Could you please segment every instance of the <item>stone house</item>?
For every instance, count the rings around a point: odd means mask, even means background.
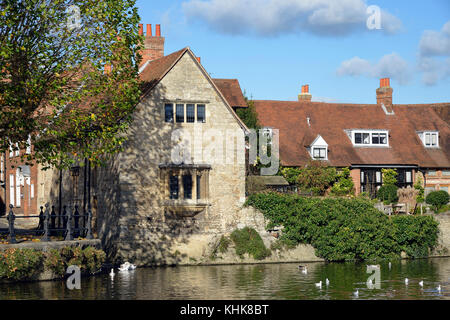
[[[97,199],[97,231],[105,248],[113,259],[133,261],[136,265],[148,265],[175,264],[187,259],[198,260],[204,257],[212,240],[236,227],[240,219],[240,209],[245,199],[245,133],[247,129],[232,108],[247,107],[237,80],[212,79],[189,47],[165,56],[160,46],[155,49],[155,43],[162,45],[164,40],[154,38],[148,25],[144,52],[140,75],[144,83],[141,101],[136,108],[123,150],[112,159],[106,168],[97,169],[94,188]],[[160,27],[157,27],[157,38],[160,34]]]
[[[395,168],[399,174],[397,178],[399,187],[413,186],[418,175],[424,175],[426,194],[432,190],[444,190],[449,192],[450,182],[450,103],[407,105],[393,104],[393,92],[389,79],[385,78],[380,80],[380,88],[376,89],[377,104],[359,104],[312,102],[308,84],[303,86],[298,101],[254,101],[260,124],[266,128],[279,130],[280,152],[281,165],[296,167],[305,165],[312,159],[319,160],[338,168],[349,167],[355,185],[356,193],[367,192],[373,196],[382,183],[381,168]]]

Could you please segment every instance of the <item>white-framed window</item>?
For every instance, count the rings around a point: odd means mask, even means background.
[[[4,156],[2,155],[0,155],[0,181],[4,182]]]
[[[406,183],[411,183],[412,181],[412,172],[410,171],[406,171],[406,175],[405,177]]]
[[[383,130],[377,131],[379,130],[356,130],[352,132],[352,141],[354,145],[359,146],[382,146],[384,147],[389,146],[388,131]]]
[[[29,135],[28,137],[26,150],[26,154],[31,154],[31,136]]]
[[[376,171],[376,182],[378,183],[382,183],[382,173],[380,171]]]
[[[438,148],[439,146],[439,132],[427,131],[423,131],[425,132],[419,132],[418,135],[425,147],[430,148]]]
[[[184,103],[165,103],[164,106],[164,121],[167,123],[206,123],[206,104]]]
[[[365,174],[362,170],[361,172],[361,183],[364,183],[364,180]]]
[[[34,199],[34,184],[31,184],[30,189],[30,198],[33,199]]]
[[[10,187],[10,204],[14,206],[15,204],[15,176],[12,174],[10,174],[10,179],[9,183]]]
[[[443,170],[442,173],[443,176],[450,176],[450,170]]]
[[[427,172],[429,176],[436,176],[437,175],[437,171],[435,170],[428,170]]]
[[[327,158],[327,148],[325,147],[313,147],[312,149],[312,153],[313,159],[318,160],[326,160]]]
[[[21,181],[21,176],[20,171],[18,168],[16,171],[16,207],[20,207],[21,205],[21,186],[22,182]]]

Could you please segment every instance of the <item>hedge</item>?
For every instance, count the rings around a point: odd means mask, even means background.
[[[363,260],[399,258],[402,250],[412,257],[418,256],[435,245],[437,237],[437,223],[433,223],[426,219],[414,219],[418,217],[406,217],[410,220],[392,220],[383,213],[373,207],[372,203],[368,200],[360,198],[347,199],[341,198],[307,198],[296,195],[268,192],[250,196],[246,204],[259,209],[269,221],[268,229],[278,226],[284,227],[280,240],[288,244],[310,244],[316,249],[316,255],[330,261]],[[426,226],[426,231],[418,235],[415,229]],[[408,233],[409,237],[401,236]]]

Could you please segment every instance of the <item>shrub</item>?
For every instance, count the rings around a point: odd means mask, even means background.
[[[300,172],[297,181],[298,187],[303,191],[312,191],[316,195],[324,195],[326,190],[329,188],[336,179],[337,176],[335,168],[326,166],[320,161],[310,161],[306,167],[299,169]]]
[[[283,233],[280,240],[298,244],[300,243],[311,244],[316,250],[317,255],[329,261],[360,260],[369,259],[399,257],[401,250],[395,239],[394,228],[388,217],[373,207],[370,201],[358,198],[352,199],[339,198],[335,199],[328,198],[323,200],[316,198],[307,198],[294,195],[271,193],[253,195],[249,197],[247,204],[261,210],[266,218],[270,221],[267,227],[269,229],[280,225],[284,226]]]
[[[350,175],[350,169],[348,168],[343,168],[337,175],[337,180],[334,184],[331,189],[331,194],[338,196],[343,196],[347,195],[354,194],[354,184],[352,179]]]
[[[26,280],[32,278],[39,273],[42,268],[42,264],[44,257],[43,252],[32,249],[9,249],[5,251],[0,253],[0,278],[5,278],[11,280]]]
[[[441,208],[449,202],[449,195],[446,191],[442,190],[438,191],[434,191],[429,193],[426,198],[426,203],[432,205],[433,209],[435,213],[438,213]]]
[[[396,228],[396,239],[402,250],[406,252],[408,256],[416,258],[429,256],[429,249],[433,248],[437,245],[438,237],[438,222],[434,220],[432,216],[415,216],[410,215],[406,216],[394,216],[392,220]]]
[[[264,243],[257,231],[248,227],[244,227],[246,228],[234,230],[231,235],[231,240],[234,242],[236,253],[239,257],[243,258],[243,255],[246,253],[253,256],[257,260],[261,260],[271,255],[271,251],[265,247]]]
[[[382,173],[383,185],[393,185],[397,184],[397,178],[396,178],[398,174],[396,170],[394,169],[382,169]]]
[[[398,187],[394,185],[385,185],[381,186],[377,193],[377,197],[381,202],[382,200],[385,204],[389,204],[394,203],[398,201],[398,194],[397,196]]]
[[[423,179],[419,174],[417,177],[417,181],[414,185],[414,188],[419,191],[419,192],[416,198],[417,203],[421,203],[425,202],[424,191],[423,183]]]
[[[298,176],[300,175],[301,171],[299,168],[285,167],[284,167],[280,169],[280,171],[281,175],[292,185],[296,185],[298,182]]]

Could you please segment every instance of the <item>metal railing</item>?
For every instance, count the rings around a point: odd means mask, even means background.
[[[8,231],[6,231],[8,235],[8,242],[11,244],[17,243],[16,236],[15,219],[22,219],[39,218],[39,224],[37,228],[33,229],[20,230],[20,234],[34,234],[38,235],[43,234],[40,240],[44,242],[48,242],[52,241],[50,236],[59,233],[64,235],[64,241],[70,241],[74,239],[74,237],[84,235],[86,239],[93,239],[92,228],[92,212],[90,204],[86,214],[79,214],[78,206],[71,208],[64,205],[62,214],[56,215],[54,205],[51,211],[50,210],[49,204],[45,204],[45,212],[44,207],[40,207],[40,214],[33,216],[16,216],[13,211],[13,205],[10,205],[9,215],[0,218],[7,219],[8,223]],[[82,220],[82,227],[80,227],[80,217]],[[0,230],[0,234],[5,232]]]

